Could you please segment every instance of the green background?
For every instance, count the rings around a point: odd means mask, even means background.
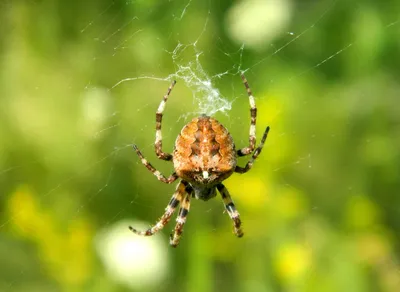
[[[236,19],[227,17],[238,2],[215,1],[1,1],[0,8],[0,291],[400,291],[400,105],[400,1],[290,1],[286,25],[272,32],[277,36],[256,46],[236,42],[230,33]],[[156,159],[153,149],[155,110],[173,78],[178,82],[166,107],[163,128],[164,150],[170,152],[181,128],[201,111],[202,90],[190,77],[208,77],[233,109],[215,114],[231,133],[238,148],[247,145],[249,123],[248,100],[238,72],[245,70],[258,107],[258,141],[267,125],[272,128],[263,151],[250,172],[243,175],[235,174],[225,182],[241,215],[245,236],[238,240],[232,233],[231,222],[219,197],[207,202],[193,200],[181,243],[177,249],[168,247],[168,236],[174,220],[159,234],[142,242],[156,258],[130,261],[131,276],[118,281],[117,269],[103,261],[106,250],[98,247],[106,241],[101,236],[122,221],[126,238],[133,240],[126,250],[135,249],[136,236],[127,229],[128,222],[153,224],[162,214],[176,186],[162,184],[145,169],[132,149],[132,143],[138,144],[148,160],[168,176],[173,170],[172,165]],[[140,269],[158,265],[150,275],[151,284],[140,275]],[[238,161],[243,167],[247,157]]]

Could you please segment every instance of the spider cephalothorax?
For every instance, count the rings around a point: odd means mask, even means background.
[[[249,96],[251,120],[248,147],[236,150],[233,140],[227,129],[215,119],[205,115],[195,118],[184,126],[176,140],[173,154],[162,152],[162,140],[161,127],[162,117],[166,101],[176,81],[172,83],[159,106],[156,115],[156,133],[155,150],[158,158],[168,161],[173,161],[175,172],[167,179],[146,160],[135,144],[134,148],[143,163],[160,181],[167,183],[173,183],[177,178],[182,178],[164,213],[156,225],[145,231],[138,231],[130,226],[130,228],[134,233],[147,236],[152,235],[164,227],[170,219],[177,206],[180,205],[179,213],[173,235],[171,235],[170,244],[175,247],[178,245],[190,206],[190,198],[194,197],[205,201],[216,196],[218,190],[221,195],[227,211],[234,223],[234,232],[239,237],[243,236],[239,214],[235,207],[228,191],[222,182],[230,176],[233,172],[244,173],[251,169],[254,161],[261,152],[269,131],[269,126],[265,131],[259,146],[255,149],[256,138],[255,134],[256,116],[257,112],[254,99],[246,79],[242,73],[242,78]],[[252,154],[252,156],[244,168],[237,166],[237,157]]]

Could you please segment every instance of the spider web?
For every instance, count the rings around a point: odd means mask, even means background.
[[[278,5],[287,18],[277,19],[271,35],[263,35],[268,44],[238,27],[223,33],[216,26],[219,10],[212,3],[190,0],[179,3],[172,1],[173,6],[160,18],[152,7],[129,0],[122,6],[117,2],[107,3],[78,21],[81,26],[76,48],[70,47],[71,51],[80,53],[70,57],[72,62],[83,63],[76,76],[69,75],[61,84],[61,76],[54,77],[64,92],[57,100],[46,96],[60,91],[51,84],[51,71],[43,67],[47,80],[31,78],[27,88],[39,92],[35,101],[26,103],[5,99],[4,116],[4,136],[16,137],[4,143],[0,156],[0,180],[2,191],[2,208],[0,228],[5,235],[2,241],[5,250],[14,243],[35,246],[35,251],[18,246],[11,250],[12,260],[3,255],[10,269],[0,281],[1,291],[11,291],[38,286],[52,290],[60,284],[70,288],[85,282],[89,277],[84,270],[95,269],[91,266],[97,257],[104,272],[94,272],[94,278],[102,278],[106,273],[109,285],[117,283],[128,289],[162,289],[174,259],[168,246],[168,238],[161,234],[150,239],[137,238],[128,232],[127,225],[145,228],[161,215],[174,189],[171,185],[156,184],[155,179],[142,165],[132,148],[135,143],[151,163],[165,175],[172,173],[172,165],[157,160],[153,150],[155,112],[170,83],[177,80],[165,109],[162,128],[164,151],[171,149],[180,128],[197,115],[204,113],[218,118],[231,132],[238,148],[248,144],[249,115],[247,95],[239,74],[245,73],[254,94],[258,108],[257,141],[267,125],[271,125],[271,134],[253,170],[244,177],[233,176],[226,183],[241,213],[247,233],[256,233],[260,227],[258,221],[265,212],[273,212],[274,204],[289,211],[276,215],[269,215],[267,219],[304,217],[312,219],[302,221],[306,235],[299,236],[301,243],[284,245],[284,239],[268,244],[272,250],[308,263],[319,247],[314,237],[321,233],[327,238],[334,237],[332,227],[322,230],[325,225],[318,221],[320,209],[327,211],[322,199],[307,200],[308,179],[319,177],[314,173],[323,172],[322,139],[336,146],[344,137],[330,126],[324,133],[317,127],[305,130],[295,125],[309,119],[326,121],[321,115],[309,109],[313,102],[322,107],[334,106],[336,98],[328,95],[329,101],[318,100],[302,94],[302,90],[314,91],[301,86],[305,79],[314,79],[316,84],[343,59],[357,59],[357,53],[365,43],[364,35],[357,35],[334,46],[315,49],[324,38],[337,38],[322,31],[331,24],[336,10],[352,10],[344,1],[323,1],[318,6],[297,3],[297,7],[315,9],[312,19],[304,19],[307,13],[295,10],[295,3],[283,1]],[[230,236],[230,223],[221,203],[215,200],[202,204],[194,200],[182,240],[192,245],[206,236],[222,237]],[[373,208],[356,196],[363,190],[350,178],[340,190],[355,198],[355,205]],[[238,4],[225,13],[226,28],[247,8]],[[399,19],[394,16],[382,25],[381,31],[389,36],[399,29]],[[378,270],[376,274],[398,272],[398,260],[389,258],[383,271]],[[284,236],[274,229],[280,226],[270,224],[261,240],[270,240],[271,234]],[[223,248],[217,246],[214,256],[226,262],[230,259]],[[297,274],[278,260],[277,272]],[[289,115],[303,106],[307,109],[292,122]],[[0,5],[6,11],[17,9],[17,5],[9,1]],[[254,199],[238,197],[249,185]],[[315,273],[314,267],[305,265],[292,268]],[[299,141],[299,135],[305,142],[296,149],[290,141]],[[32,1],[31,8],[44,9],[40,3]],[[24,118],[44,116],[30,124]],[[316,58],[307,53],[307,47],[318,53]],[[378,136],[365,143],[379,144]],[[204,264],[199,254],[192,257]],[[285,228],[296,233],[290,223]],[[89,256],[82,253],[81,249],[91,251]],[[170,230],[174,223],[172,219],[166,229]],[[46,242],[62,250],[51,249]],[[238,161],[243,166],[248,157]],[[35,272],[35,265],[40,265],[40,272]],[[146,218],[149,222],[141,222],[137,218]],[[192,276],[189,281],[196,283],[196,277]],[[349,102],[361,102],[353,97]],[[168,36],[161,38],[157,31]],[[233,246],[233,251],[238,252],[240,248]],[[55,115],[46,115],[54,109]],[[154,18],[150,25],[145,21]],[[301,20],[291,23],[291,18]],[[69,269],[78,271],[68,274]],[[72,255],[70,260],[64,254]],[[38,178],[36,172],[44,176]]]

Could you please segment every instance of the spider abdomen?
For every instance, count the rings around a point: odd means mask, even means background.
[[[174,167],[178,176],[186,180],[195,186],[207,188],[213,186],[227,178],[233,173],[237,161],[235,147],[233,140],[227,129],[215,119],[204,115],[194,119],[184,126],[176,140],[173,156]]]

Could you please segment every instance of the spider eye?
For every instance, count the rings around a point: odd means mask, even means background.
[[[209,172],[207,171],[203,171],[202,174],[204,179],[208,179],[209,177]]]

